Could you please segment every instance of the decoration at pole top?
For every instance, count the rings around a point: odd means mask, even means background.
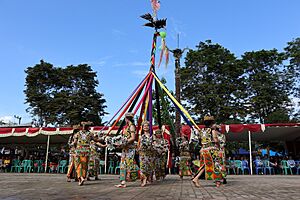
[[[159,62],[158,67],[159,67],[162,61],[163,57],[165,57],[165,62],[166,66],[167,66],[169,59],[169,51],[166,45],[166,40],[165,42],[166,36],[166,32],[164,31],[159,31],[159,29],[165,29],[166,27],[166,19],[157,19],[157,12],[160,8],[160,1],[156,0],[151,0],[151,4],[153,11],[153,16],[149,13],[143,15],[140,17],[148,21],[144,26],[147,26],[155,29],[154,37],[153,38],[151,56],[151,61],[150,59],[151,65],[150,70],[155,71],[155,61],[156,43],[156,39],[159,35],[161,38],[161,45],[159,49],[161,50]]]
[[[153,10],[153,17],[156,18],[157,14],[157,12],[160,8],[160,1],[158,0],[149,0],[151,1],[151,5]]]

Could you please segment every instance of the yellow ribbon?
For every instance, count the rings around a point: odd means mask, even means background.
[[[172,100],[178,107],[188,118],[199,131],[200,129],[194,121],[189,114],[179,103],[176,99],[177,98],[174,98],[168,90],[159,79],[152,71],[152,73],[154,77],[161,87]]]

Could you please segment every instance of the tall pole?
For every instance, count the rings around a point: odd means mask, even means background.
[[[177,49],[171,50],[169,50],[173,55],[175,59],[175,96],[177,101],[181,104],[181,86],[180,67],[180,60],[182,56],[182,55],[186,49],[185,47],[183,50],[182,50],[178,48]],[[179,137],[180,137],[181,123],[181,119],[179,111],[177,109],[175,117],[175,128],[176,136]]]
[[[181,103],[181,96],[180,83],[181,85],[180,78],[180,59],[182,55],[183,54],[177,55],[176,56],[174,52],[173,54],[175,58],[175,96],[180,105]],[[175,129],[177,137],[181,136],[180,135],[181,125],[181,119],[180,114],[178,110],[176,110],[175,121]],[[178,48],[177,51],[179,50]]]
[[[251,137],[251,133],[252,132],[248,131],[248,135],[249,147],[249,154],[250,158],[249,163],[250,161],[249,165],[250,163],[250,168],[251,176],[253,174],[253,170],[252,161],[253,163],[252,159],[253,161],[252,156],[252,148]]]
[[[50,135],[48,135],[47,140],[46,156],[45,160],[46,158],[45,163],[45,168],[44,172],[46,173],[47,172],[48,160],[49,147],[50,139]]]
[[[152,43],[151,58],[150,63],[151,61],[150,71],[154,72],[155,74],[155,61],[156,45],[157,37],[161,35],[160,34],[159,29],[165,28],[166,26],[166,19],[159,19],[161,20],[156,19],[156,12],[159,8],[159,2],[157,1],[156,0],[155,5],[153,3],[152,6],[155,6],[155,12],[154,16],[148,13],[141,16],[141,18],[142,18],[148,21],[144,26],[148,26],[149,27],[154,28],[154,33]],[[149,91],[149,99],[148,116],[150,124],[150,134],[152,135],[152,109],[152,86],[151,84]],[[156,97],[157,117],[160,129],[161,127],[161,118],[160,107],[159,96],[157,92],[156,93]],[[156,88],[158,87],[156,82]]]

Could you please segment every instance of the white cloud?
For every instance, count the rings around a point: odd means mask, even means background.
[[[134,67],[139,66],[144,66],[142,67],[147,66],[151,67],[150,66],[150,62],[145,62],[133,61],[135,62],[125,63],[117,63],[113,65],[113,67],[117,67],[130,66],[136,66]]]
[[[186,37],[186,33],[182,31],[183,27],[182,29],[183,25],[182,22],[178,21],[173,18],[170,19],[170,20],[172,24],[173,28],[169,34],[172,39],[176,41],[176,45],[177,44],[177,40],[178,40],[177,36],[179,33],[179,43],[180,41],[180,37]],[[179,44],[180,46],[180,43]]]
[[[139,77],[139,78],[143,78],[150,72],[146,70],[135,70],[131,72],[133,73],[131,74],[133,74]]]
[[[0,116],[0,121],[3,121],[5,123],[9,123],[13,121],[14,117],[12,116],[2,116],[1,118]]]

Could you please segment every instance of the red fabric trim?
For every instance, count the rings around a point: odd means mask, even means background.
[[[252,132],[261,132],[261,124],[230,124],[229,127],[229,132],[235,132],[233,133],[242,132],[248,130]],[[266,128],[267,127],[300,127],[300,123],[279,123],[275,124],[264,124]],[[189,137],[191,132],[190,127],[187,125],[183,125],[181,130],[181,134],[187,135]],[[0,128],[0,134],[8,134],[12,133],[13,128]],[[29,126],[28,131],[29,134],[38,132],[41,128],[34,128],[30,127]],[[26,132],[26,128],[22,127],[23,128],[15,128],[14,133],[22,133]],[[56,131],[56,128],[50,127],[42,127],[41,130],[46,131]],[[66,131],[73,130],[73,128],[71,127],[63,127],[58,129],[61,131]],[[95,128],[94,126],[94,131],[97,131],[102,129],[104,127],[100,126],[96,126]],[[221,132],[224,133],[225,131],[225,126],[223,123],[221,126]],[[205,126],[203,125],[199,125],[198,124],[199,128],[203,128]],[[105,127],[104,130],[107,130],[111,127]],[[156,130],[158,126],[154,126],[153,129]],[[117,125],[113,130],[117,130],[118,129]],[[168,130],[170,129],[166,126]]]
[[[63,127],[58,129],[60,130],[58,131],[69,131],[74,129],[71,127]]]
[[[41,129],[39,128],[29,128],[28,131],[29,134],[32,134],[37,132]]]
[[[0,134],[7,134],[12,132],[12,128],[0,128]]]
[[[266,127],[282,127],[286,126],[287,127],[296,126],[296,127],[300,126],[300,123],[279,123],[275,124],[265,124]]]
[[[245,127],[244,126],[243,124],[233,124],[229,125],[229,132],[234,132],[235,133],[239,132],[243,132]]]
[[[15,128],[14,134],[15,133],[22,133],[26,132],[26,128]]]
[[[248,125],[244,125],[245,129],[247,129],[252,132],[262,132],[261,128],[261,124],[246,124]]]
[[[41,130],[46,131],[56,131],[56,128],[50,127],[42,127]]]

